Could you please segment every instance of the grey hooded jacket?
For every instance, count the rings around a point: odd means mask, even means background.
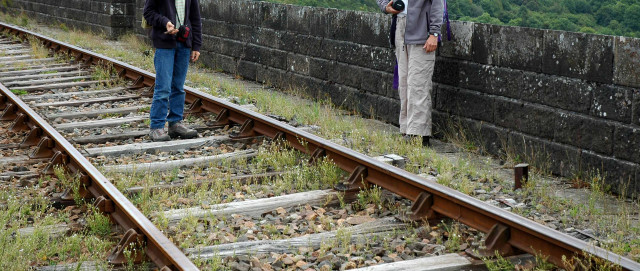
[[[443,0],[409,0],[406,29],[405,32],[405,44],[425,44],[430,33],[436,33],[440,34],[443,21],[443,15],[444,7]],[[386,13],[386,7],[390,0],[377,0],[377,3],[382,11]],[[395,28],[390,30],[395,34]],[[396,27],[394,23],[392,27]]]

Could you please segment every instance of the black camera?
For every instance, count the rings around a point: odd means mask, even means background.
[[[405,5],[404,1],[400,0],[393,0],[392,7],[394,9],[398,11],[401,11],[405,9]]]

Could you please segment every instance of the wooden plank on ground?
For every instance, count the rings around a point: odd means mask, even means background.
[[[122,101],[137,99],[141,98],[141,96],[134,94],[126,94],[128,95],[111,96],[95,98],[86,99],[78,100],[72,100],[53,102],[43,103],[32,105],[32,107],[50,107],[73,106],[78,106],[96,103],[102,103]]]
[[[371,266],[357,269],[350,269],[354,271],[396,271],[400,270],[405,271],[451,271],[464,270],[474,267],[473,263],[465,257],[454,253],[439,256],[425,257],[412,260],[408,260]]]
[[[18,229],[18,234],[25,236],[33,235],[35,233],[34,232],[38,231],[46,233],[53,237],[57,237],[65,235],[70,229],[65,223],[61,223],[63,224],[60,224],[45,226],[37,228],[35,227],[30,227]]]
[[[1,62],[7,60],[15,60],[28,59],[33,57],[32,55],[24,54],[20,55],[4,56],[0,57],[0,65],[1,64],[2,64]]]
[[[24,95],[19,98],[25,102],[30,101],[40,100],[65,98],[76,97],[80,97],[93,95],[100,94],[113,94],[120,93],[126,91],[126,88],[119,87],[117,88],[107,89],[84,91],[67,92],[61,93],[56,93],[52,94],[48,93],[39,95]]]
[[[77,70],[81,68],[76,65],[71,65],[64,63],[55,63],[57,64],[41,65],[35,65],[24,67],[10,67],[0,68],[0,77],[8,76],[29,75],[36,73],[41,73],[57,71],[62,71]]]
[[[101,116],[106,114],[110,114],[114,115],[119,114],[126,115],[132,113],[140,112],[141,109],[148,108],[148,106],[136,106],[132,107],[114,108],[102,110],[88,111],[77,111],[61,113],[47,115],[46,117],[50,119],[55,119],[59,118],[64,119],[71,119],[82,118],[86,117],[89,118],[93,118]]]
[[[202,157],[168,161],[147,163],[119,165],[107,166],[103,167],[103,171],[108,172],[137,173],[144,173],[169,171],[184,167],[206,167],[214,163],[218,163],[223,161],[227,162],[231,161],[251,158],[256,156],[257,152],[253,150],[243,150],[224,154]]]
[[[3,81],[7,82],[19,80],[35,79],[39,78],[60,77],[76,76],[79,75],[89,74],[89,72],[84,70],[74,70],[72,71],[64,72],[60,72],[54,71],[49,73],[45,73],[33,74],[16,76],[6,77],[2,78]]]
[[[207,209],[199,207],[171,210],[163,212],[163,218],[172,223],[176,223],[185,218],[190,217],[202,218],[208,216],[220,216],[234,214],[238,214],[256,217],[268,212],[274,211],[278,208],[289,208],[308,204],[311,205],[321,205],[338,203],[338,200],[340,192],[333,190],[317,190],[292,194],[281,196],[252,200],[248,200],[215,205]]]
[[[204,189],[208,189],[212,184],[220,182],[228,182],[226,181],[241,183],[239,184],[244,184],[256,182],[262,182],[263,180],[272,179],[277,176],[285,175],[285,172],[270,172],[266,173],[225,177],[218,177],[219,179],[200,180],[193,183],[189,183],[189,185],[192,185],[196,187],[204,187]],[[146,189],[152,194],[158,191],[164,190],[181,188],[188,184],[187,183],[172,183],[170,184],[157,185],[148,187],[137,186],[128,188],[123,192],[129,195],[138,194]]]
[[[122,141],[131,138],[136,138],[145,136],[149,134],[150,130],[146,129],[144,130],[129,131],[127,132],[114,134],[94,135],[78,137],[75,137],[71,139],[74,143],[81,144],[87,144],[91,143],[95,144],[99,144],[107,142]],[[91,112],[96,112],[95,110]]]
[[[111,119],[107,119],[94,121],[76,122],[58,124],[52,125],[58,130],[65,131],[77,129],[86,129],[107,127],[121,126],[119,125],[135,122],[139,122],[149,118],[148,116],[138,116],[134,117],[130,117]]]
[[[56,60],[55,58],[42,58],[38,59],[34,58],[32,59],[23,59],[11,61],[8,61],[2,62],[2,64],[7,65],[12,65],[24,63],[45,63],[52,62]]]
[[[189,248],[184,251],[191,258],[209,259],[215,257],[223,257],[237,255],[251,255],[275,253],[298,253],[298,248],[305,247],[310,247],[316,250],[320,248],[323,243],[330,242],[337,238],[338,230],[328,232],[313,234],[294,238],[278,240],[264,240],[239,242],[210,246],[199,248]],[[405,229],[408,225],[398,221],[394,218],[384,218],[354,226],[341,229],[341,233],[346,231],[350,233],[352,242],[365,241],[370,239],[376,235],[386,235],[398,230]]]
[[[87,80],[92,78],[92,76],[88,76],[84,75],[86,76],[63,77],[55,78],[50,78],[38,80],[23,81],[23,80],[18,81],[4,82],[3,84],[8,87],[14,87],[29,86],[47,84],[65,82],[75,82],[83,80]]]
[[[183,150],[210,144],[215,142],[218,143],[231,141],[231,138],[227,136],[213,136],[209,137],[180,140],[174,140],[166,142],[158,142],[138,143],[105,147],[91,148],[84,150],[86,156],[92,157],[101,156],[110,156],[131,155],[145,153],[169,152]]]
[[[89,86],[99,84],[106,83],[109,81],[105,80],[92,80],[94,81],[72,82],[68,83],[48,84],[35,86],[23,87],[18,89],[20,89],[28,92],[32,92],[46,90],[61,89],[75,87],[85,86]]]

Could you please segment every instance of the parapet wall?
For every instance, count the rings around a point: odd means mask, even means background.
[[[16,14],[23,12],[30,17],[42,21],[50,23],[56,22],[63,23],[67,26],[85,30],[90,30],[97,33],[102,33],[111,38],[115,38],[120,35],[132,31],[135,2],[135,0],[10,0],[8,10]]]
[[[486,150],[494,154],[509,153],[529,162],[547,161],[552,173],[568,176],[583,171],[600,171],[616,192],[640,193],[640,39],[453,21],[452,26],[454,41],[446,41],[439,49],[434,77],[435,85],[433,92],[435,131],[441,133],[456,124],[462,124]],[[394,57],[388,43],[389,16],[384,14],[297,6],[242,0],[201,0],[204,33],[203,62],[211,67],[282,88],[292,87],[304,90],[313,97],[330,98],[333,103],[396,124],[399,110],[398,94],[392,87]],[[15,11],[19,7],[43,20],[58,20],[68,24],[116,35],[132,28],[144,37],[147,33],[139,27],[144,0],[90,0],[85,1],[13,0]]]
[[[640,192],[640,136],[640,40],[627,38],[464,22],[452,22],[454,41],[444,43],[439,52],[434,79],[436,83],[433,95],[436,130],[441,131],[451,126],[452,119],[478,135],[478,141],[491,153],[509,152],[528,160],[547,160],[553,173],[567,175],[590,170],[599,170],[617,192]],[[203,58],[206,65],[250,79],[285,88],[290,87],[301,88],[314,97],[329,98],[336,104],[397,124],[399,105],[397,92],[392,89],[392,67],[395,59],[388,42],[389,16],[385,14],[305,7],[250,1],[202,0],[204,37]]]

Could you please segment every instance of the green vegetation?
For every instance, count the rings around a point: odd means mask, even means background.
[[[11,92],[15,94],[16,95],[21,96],[19,95],[24,95],[28,94],[28,92],[24,90],[20,89],[11,89]]]
[[[448,0],[450,19],[486,23],[581,32],[634,37],[640,37],[640,0],[541,0],[537,1],[525,0]],[[376,2],[372,0],[321,0],[317,1],[311,0],[266,0],[272,2],[302,5],[366,11],[379,12]]]

